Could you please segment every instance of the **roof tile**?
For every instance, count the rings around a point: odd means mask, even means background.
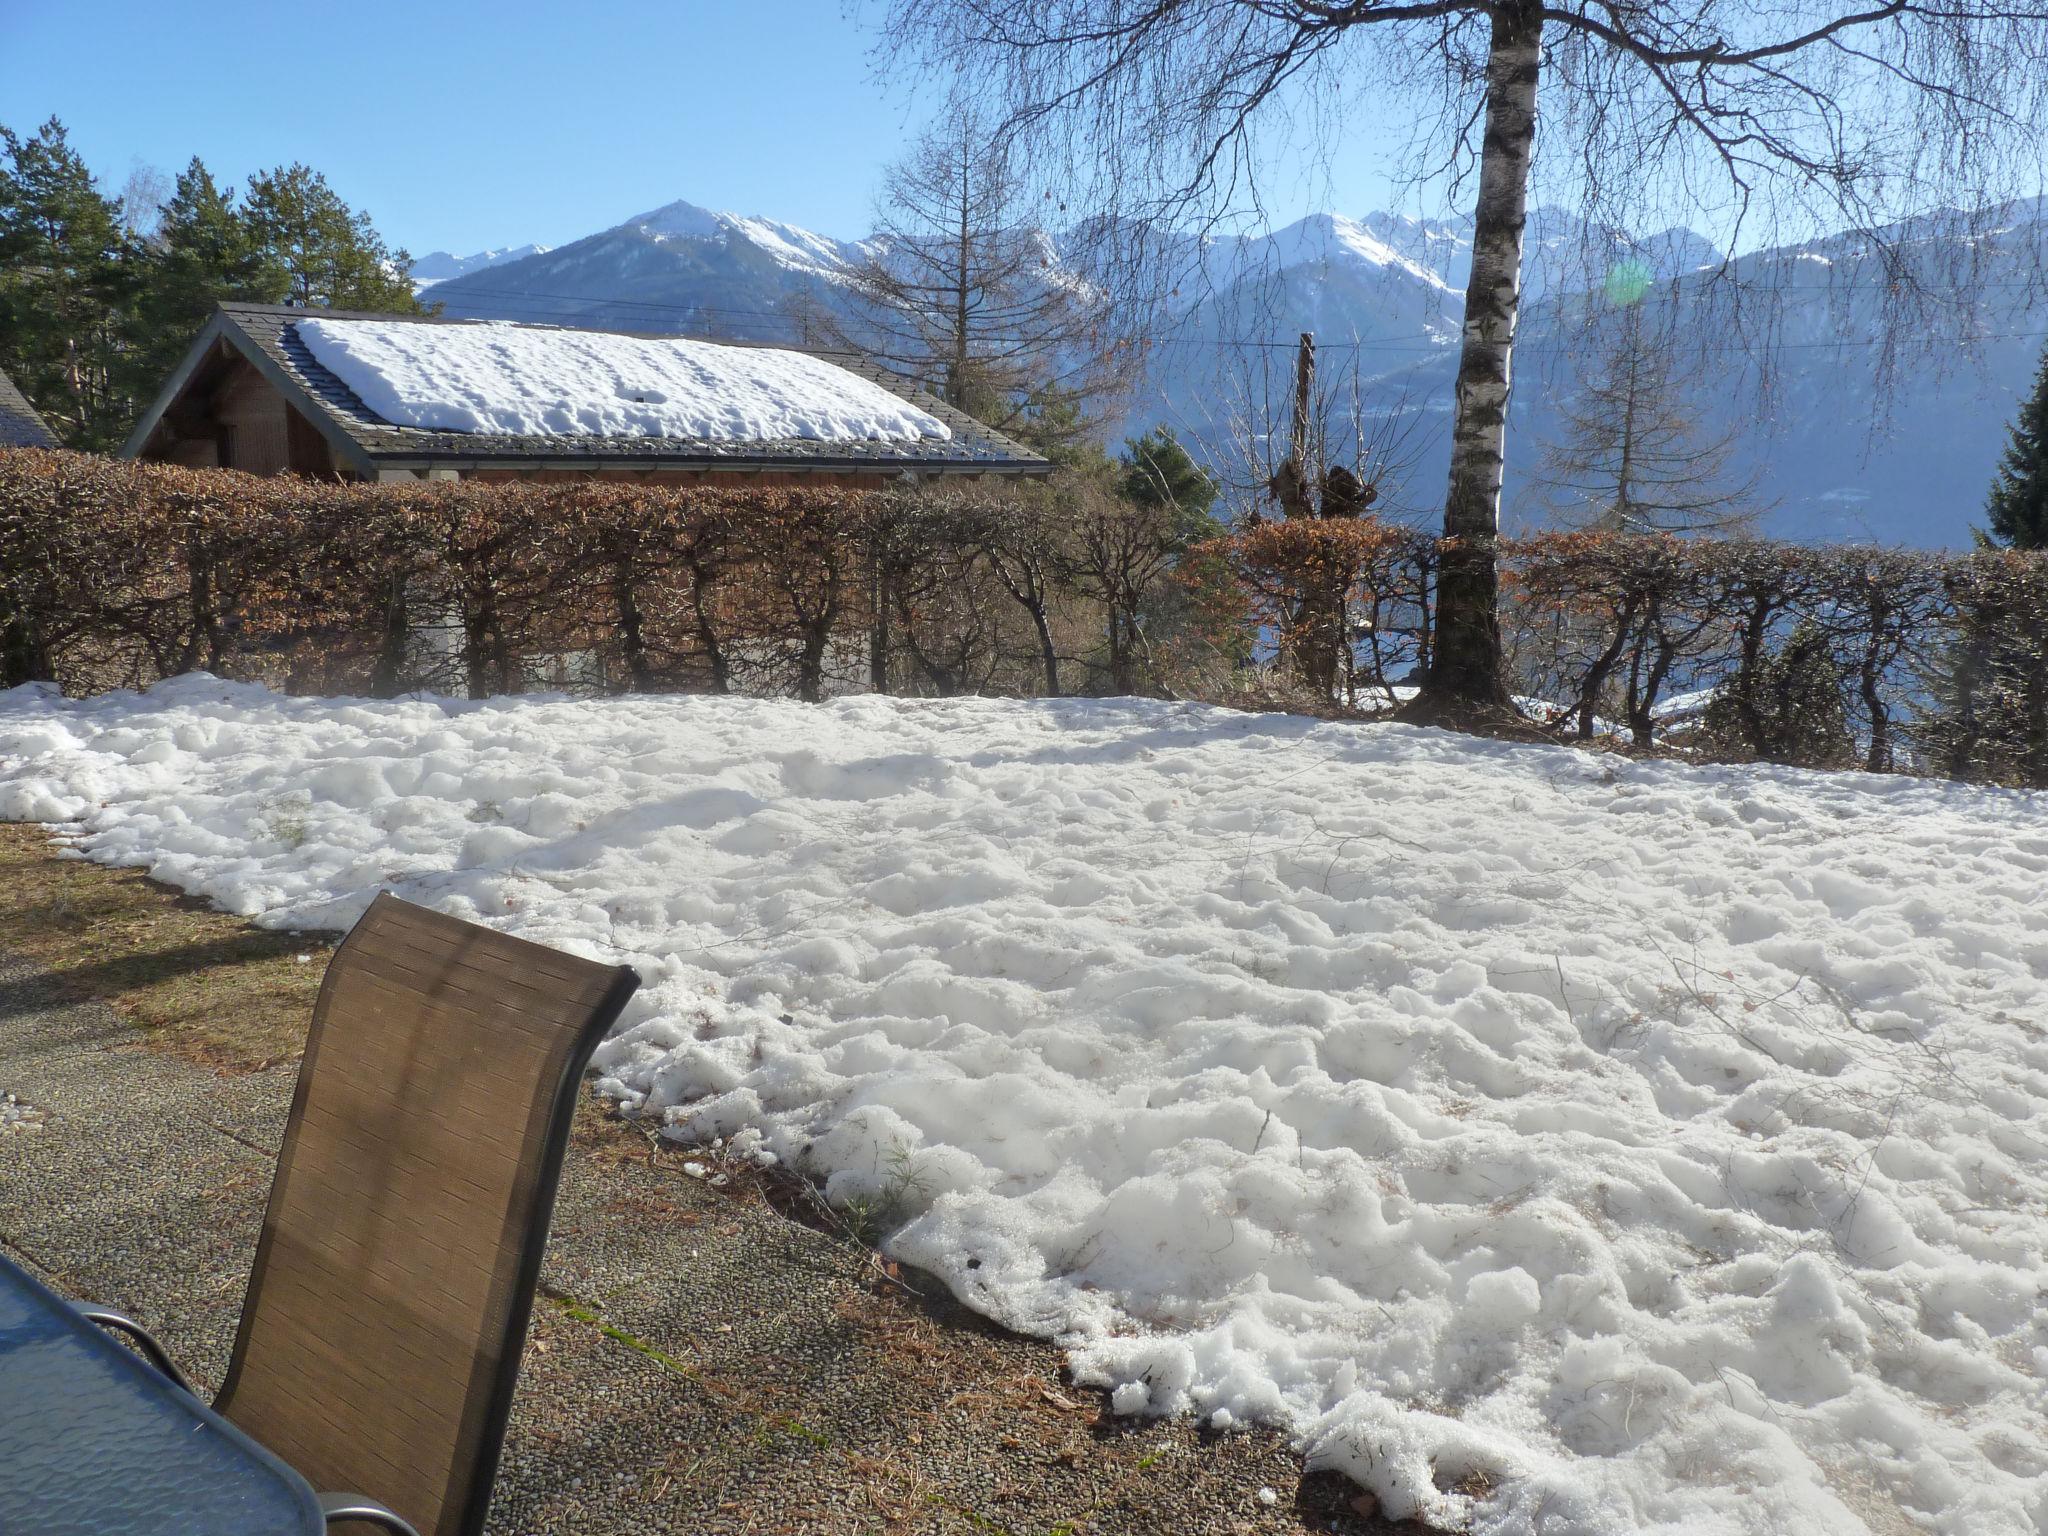
[[[32,405],[4,372],[0,372],[0,447],[57,447],[57,441]]]

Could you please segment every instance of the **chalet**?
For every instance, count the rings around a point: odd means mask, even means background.
[[[27,447],[51,448],[58,446],[57,441],[31,404],[4,372],[0,372],[0,448]]]
[[[124,445],[124,456],[184,464],[368,481],[409,479],[556,480],[619,476],[654,482],[834,483],[873,487],[909,477],[1036,477],[1051,471],[1048,461],[858,357],[611,331],[230,303],[220,306]]]

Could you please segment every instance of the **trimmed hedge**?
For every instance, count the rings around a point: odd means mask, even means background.
[[[1928,772],[2012,784],[2048,786],[2048,555],[1989,549],[1955,555],[1876,547],[1575,531],[1500,542],[1503,637],[1520,687],[1562,735],[1624,738],[1641,750],[1676,743],[1707,757]],[[1428,663],[1430,608],[1445,541],[1366,520],[1263,523],[1207,548],[1234,573],[1251,621],[1269,629],[1306,683],[1357,706],[1392,707],[1395,683]]]
[[[1174,543],[1172,511],[1138,507],[1086,482],[963,493],[469,482],[323,483],[21,449],[0,452],[0,683],[53,679],[72,692],[137,685],[196,668],[314,692],[736,690],[816,697],[855,687],[924,693],[1166,690],[1183,696],[1381,712],[1426,663],[1442,540],[1368,517],[1266,521],[1186,550]],[[2006,551],[1936,554],[1868,547],[1582,532],[1501,542],[1502,634],[1517,680],[1559,734],[1732,758],[1926,772],[2001,783],[2048,785],[2048,558]]]

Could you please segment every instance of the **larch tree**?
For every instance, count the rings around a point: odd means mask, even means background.
[[[1004,137],[1048,155],[1112,229],[1210,222],[1255,188],[1271,130],[1333,146],[1366,105],[1418,105],[1417,176],[1470,187],[1473,228],[1443,516],[1446,540],[1429,667],[1410,717],[1464,723],[1510,712],[1497,613],[1496,549],[1526,210],[1539,148],[1602,223],[1728,191],[1729,249],[1756,232],[1809,234],[1828,222],[1864,231],[1881,246],[1886,219],[1948,207],[1968,222],[2000,197],[2037,191],[2040,129],[2048,120],[2048,10],[2041,0],[1884,0],[1847,7],[1806,0],[1047,0],[892,0],[883,46],[895,67],[947,70],[990,111]]]
[[[1001,430],[1019,430],[1048,415],[1047,403],[1079,419],[1074,408],[1114,387],[1115,375],[1098,298],[1062,271],[1052,238],[1042,227],[1017,159],[972,106],[956,103],[940,113],[933,125],[885,175],[874,234],[850,280],[858,314],[839,336],[973,417]]]
[[[1578,393],[1558,404],[1558,436],[1548,444],[1533,479],[1553,513],[1567,525],[1631,533],[1726,534],[1754,530],[1757,476],[1732,473],[1735,433],[1707,433],[1688,397],[1679,350],[1639,300],[1602,315]]]

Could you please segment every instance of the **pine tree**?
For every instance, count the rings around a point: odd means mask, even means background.
[[[1845,695],[1846,673],[1823,628],[1809,621],[1801,621],[1778,648],[1761,655],[1753,670],[1716,695],[1703,715],[1702,728],[1707,738],[1732,756],[1805,766],[1840,767],[1856,760]]]
[[[2031,616],[2039,612],[2039,577],[2031,563],[1985,555],[1951,586],[1957,639],[1930,661],[1925,682],[1936,704],[1921,732],[1942,770],[1954,776],[2041,787],[2048,784],[2048,636]],[[1979,545],[2021,551],[2048,551],[2048,353],[2044,355],[2033,391],[2016,416],[1986,504],[1988,529],[1979,531]]]
[[[1061,467],[1089,473],[1102,472],[1108,460],[1094,431],[1095,423],[1084,414],[1082,395],[1045,382],[1030,390],[1021,410],[1005,429],[1009,435]]]
[[[1114,466],[1116,499],[1135,510],[1135,525],[1146,530],[1161,564],[1153,577],[1138,591],[1132,610],[1132,641],[1149,636],[1162,655],[1184,655],[1202,641],[1221,652],[1231,651],[1227,637],[1214,632],[1209,617],[1228,608],[1227,573],[1218,561],[1190,561],[1190,551],[1225,531],[1212,512],[1220,491],[1216,481],[1197,464],[1169,427],[1161,426],[1138,438],[1127,440]],[[1227,662],[1239,659],[1233,651],[1218,658]]]
[[[1986,551],[1966,563],[1951,564],[1945,583],[1954,610],[1950,621],[1953,640],[1930,659],[1923,677],[1934,704],[1917,731],[1937,770],[1955,777],[2048,788],[2048,623],[2048,570],[2026,554]]]
[[[1121,494],[1141,506],[1173,507],[1193,538],[1208,537],[1220,531],[1211,514],[1219,492],[1216,483],[1192,458],[1169,427],[1160,426],[1141,438],[1127,440],[1122,458]]]
[[[262,244],[249,218],[235,205],[233,188],[220,188],[204,164],[196,157],[178,178],[172,196],[163,204],[154,239],[142,256],[142,286],[135,303],[132,358],[138,397],[146,398],[160,386],[220,301],[283,302],[291,282],[280,260]]]
[[[133,412],[120,355],[126,308],[134,294],[133,245],[123,225],[119,200],[104,196],[58,120],[53,117],[29,139],[0,127],[6,162],[0,166],[0,364],[66,442],[77,447],[106,447],[119,440]]]
[[[2044,353],[2033,391],[2010,428],[2008,445],[2001,460],[1987,506],[1990,539],[2003,546],[2023,550],[2048,550],[2048,351]]]
[[[286,273],[285,300],[295,305],[403,313],[422,313],[407,276],[412,262],[407,252],[388,248],[366,213],[352,210],[329,186],[321,174],[299,163],[254,176],[249,184],[245,215],[261,247]]]

